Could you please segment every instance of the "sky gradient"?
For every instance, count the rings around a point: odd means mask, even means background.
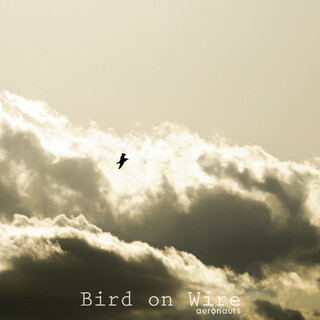
[[[149,132],[163,121],[182,123],[205,138],[218,131],[237,143],[262,145],[267,151],[283,160],[305,160],[317,155],[320,148],[318,120],[320,116],[320,75],[320,2],[315,0],[258,1],[254,0],[232,1],[205,0],[200,2],[187,0],[167,1],[151,1],[147,0],[131,1],[63,1],[31,0],[26,2],[1,0],[0,5],[0,22],[1,68],[0,87],[30,99],[43,100],[76,123],[88,127],[88,118],[96,121],[103,130],[113,127],[118,134],[123,134],[132,129]]]

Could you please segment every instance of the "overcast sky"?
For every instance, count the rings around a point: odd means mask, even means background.
[[[320,116],[320,3],[316,0],[301,1],[297,0],[244,1],[216,0],[191,1],[187,0],[165,1],[106,1],[60,0],[52,2],[47,0],[9,1],[0,0],[0,42],[1,48],[0,71],[0,87],[31,99],[43,100],[63,114],[67,115],[76,123],[87,126],[89,119],[94,119],[104,130],[113,127],[119,135],[136,128],[150,132],[151,128],[165,121],[181,123],[205,137],[219,131],[235,142],[261,145],[275,156],[285,160],[293,159],[304,160],[319,154],[320,145],[318,120]]]

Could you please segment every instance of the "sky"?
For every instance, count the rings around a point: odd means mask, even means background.
[[[133,129],[148,132],[165,121],[183,124],[204,137],[209,137],[218,132],[237,143],[262,145],[266,150],[282,160],[306,160],[317,155],[320,145],[318,134],[320,69],[320,4],[317,0],[300,1],[296,0],[272,1],[253,0],[233,1],[204,0],[200,2],[187,0],[167,1],[151,1],[147,0],[131,1],[93,1],[73,0],[65,1],[31,0],[26,2],[0,0],[0,22],[1,68],[0,87],[30,99],[44,101],[79,125],[89,126],[89,119],[96,121],[103,130],[113,128],[120,136]]]
[[[0,320],[34,319],[196,320],[316,320],[320,318],[320,183],[319,128],[319,1],[134,1],[0,1]],[[173,306],[150,306],[149,297],[171,296]],[[101,296],[106,306],[84,306],[82,292],[93,297]],[[189,293],[201,293],[199,306],[191,305]],[[123,151],[129,159],[119,171],[117,163]],[[121,298],[130,293],[132,306],[121,306]],[[120,296],[115,307],[108,305],[108,296]],[[223,305],[219,305],[218,296],[223,297]],[[214,314],[219,309],[227,314]]]

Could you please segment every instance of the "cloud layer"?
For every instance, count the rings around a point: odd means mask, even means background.
[[[93,122],[87,130],[73,126],[65,117],[56,113],[42,102],[30,101],[4,91],[0,96],[1,119],[0,124],[0,189],[1,239],[4,244],[1,251],[0,295],[6,306],[1,315],[4,319],[35,318],[49,312],[53,318],[69,319],[73,315],[83,319],[103,317],[106,312],[112,313],[113,318],[134,318],[158,319],[208,317],[195,314],[195,309],[188,306],[186,292],[197,290],[215,292],[219,295],[241,295],[241,315],[225,316],[233,319],[249,317],[264,319],[316,319],[320,294],[319,286],[320,166],[317,158],[304,163],[282,162],[271,156],[258,146],[237,146],[218,136],[207,141],[180,125],[165,123],[154,129],[151,134],[131,132],[121,138],[112,131],[103,132]],[[131,289],[136,299],[135,308],[122,308],[102,310],[79,308],[79,292],[87,287],[96,293],[101,290],[120,295]],[[158,295],[167,294],[175,298],[176,304],[172,309],[145,306],[145,299],[152,294]],[[130,160],[119,171],[115,165],[121,152],[126,152]],[[18,314],[29,305],[29,313]]]

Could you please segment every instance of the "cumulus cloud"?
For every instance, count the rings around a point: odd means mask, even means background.
[[[142,242],[126,243],[88,223],[83,215],[71,219],[61,215],[52,220],[48,218],[41,220],[16,214],[11,224],[1,224],[1,242],[3,246],[1,250],[0,297],[3,304],[0,315],[12,319],[42,319],[45,313],[47,318],[58,319],[69,319],[73,317],[87,319],[93,316],[99,319],[111,314],[116,318],[136,319],[138,314],[155,315],[161,318],[169,312],[161,307],[152,308],[148,303],[148,298],[152,296],[170,296],[181,303],[172,308],[176,317],[185,314],[184,309],[188,307],[181,295],[187,296],[186,290],[202,289],[204,285],[227,294],[237,291],[232,283],[228,281],[226,273],[222,270],[207,267],[194,257],[189,254],[177,251],[173,248],[157,250]],[[107,307],[80,307],[82,297],[80,293],[85,291],[97,295],[99,291],[103,291],[105,303],[110,295],[124,296],[130,290],[133,307]]]
[[[257,307],[258,313],[264,316],[268,319],[273,320],[305,320],[305,319],[299,311],[290,309],[283,309],[280,305],[276,304],[273,304],[268,301],[260,300],[256,300],[255,303]]]
[[[4,91],[0,96],[0,107],[2,115],[0,122],[0,192],[1,239],[6,245],[1,251],[1,295],[7,302],[6,317],[24,317],[13,313],[9,306],[18,303],[41,303],[38,296],[45,296],[45,284],[52,289],[50,299],[56,299],[60,319],[68,301],[77,309],[70,307],[68,317],[75,313],[80,318],[82,314],[71,291],[80,291],[79,283],[92,285],[92,290],[98,291],[99,279],[110,284],[110,288],[124,290],[127,282],[139,301],[154,289],[158,293],[166,291],[179,301],[174,314],[169,310],[144,310],[142,304],[130,312],[130,317],[161,318],[180,317],[184,319],[189,315],[183,294],[187,288],[194,290],[213,290],[246,297],[243,306],[247,312],[239,317],[259,316],[266,319],[275,312],[284,317],[290,308],[307,319],[312,319],[319,294],[319,280],[320,173],[317,159],[304,163],[282,162],[268,154],[260,146],[238,146],[216,136],[207,141],[180,125],[163,123],[150,134],[131,132],[121,138],[112,131],[103,132],[93,122],[87,130],[74,126],[64,117],[53,111],[43,102],[28,100]],[[120,171],[116,165],[121,152],[126,152],[130,159]],[[33,295],[26,289],[30,286],[38,288]],[[112,316],[127,317],[121,310]],[[307,292],[312,292],[313,298],[307,303]],[[285,299],[289,291],[296,299]],[[68,278],[71,290],[65,289]],[[276,306],[281,298],[283,308]],[[47,279],[47,274],[52,274],[51,280]],[[53,318],[58,316],[52,311]]]

